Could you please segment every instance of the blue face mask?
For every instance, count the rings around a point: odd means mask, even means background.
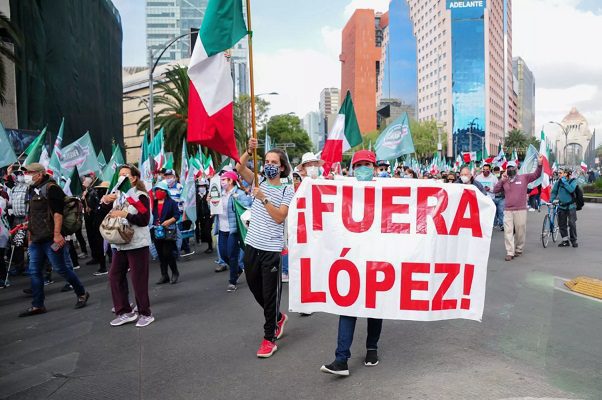
[[[358,181],[370,181],[373,179],[374,175],[374,168],[366,166],[361,166],[354,169],[354,175]]]
[[[380,172],[379,171],[378,177],[383,178],[389,178],[390,176],[388,172],[384,171]]]
[[[271,180],[274,179],[280,175],[280,166],[277,165],[267,164],[264,167],[264,172],[266,177]]]

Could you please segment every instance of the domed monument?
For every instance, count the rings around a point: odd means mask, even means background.
[[[587,121],[583,115],[574,106],[570,112],[566,115],[562,121],[562,125],[565,131],[564,135],[557,136],[557,158],[561,165],[579,165],[584,158],[584,154],[592,138],[592,134]]]

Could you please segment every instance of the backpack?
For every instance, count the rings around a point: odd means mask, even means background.
[[[583,192],[580,186],[578,185],[577,185],[575,190],[571,195],[573,199],[573,201],[576,205],[576,210],[579,211],[584,207],[584,197]]]
[[[79,198],[70,196],[64,196],[63,219],[61,233],[65,236],[73,234],[80,230],[83,224],[83,207],[82,202]],[[40,193],[43,197],[47,199],[47,194],[49,185],[57,184],[53,181],[47,183],[41,188]]]

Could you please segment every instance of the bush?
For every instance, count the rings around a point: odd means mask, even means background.
[[[586,193],[591,193],[602,194],[602,178],[601,178],[597,180],[592,184],[585,185],[583,188],[583,192]]]

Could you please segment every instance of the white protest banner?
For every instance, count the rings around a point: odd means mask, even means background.
[[[209,204],[210,208],[210,213],[213,215],[220,215],[224,212],[222,203],[221,188],[221,179],[219,175],[216,175],[210,180],[209,193],[210,200]]]
[[[487,267],[495,210],[494,202],[471,185],[439,183],[431,180],[385,179],[363,182],[352,179],[330,181],[309,179],[302,182],[289,209],[289,308],[295,312],[326,312],[341,315],[376,318],[427,321],[461,318],[480,321],[483,313]]]

